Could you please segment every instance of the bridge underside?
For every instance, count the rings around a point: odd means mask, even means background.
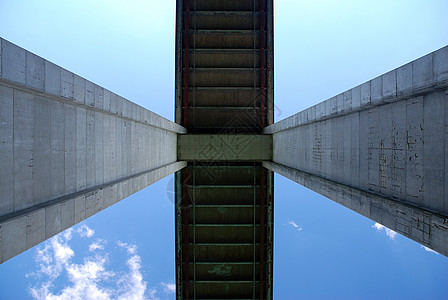
[[[272,1],[239,0],[216,1],[194,0],[178,0],[177,5],[176,91],[176,122],[187,129],[187,135],[180,135],[178,139],[178,160],[188,160],[188,166],[176,174],[176,243],[177,299],[272,299],[273,173],[262,167],[261,161],[272,158],[272,138],[268,135],[262,136],[262,129],[273,122],[272,23]]]

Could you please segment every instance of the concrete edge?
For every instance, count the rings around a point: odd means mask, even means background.
[[[348,186],[308,173],[304,172],[270,161],[263,161],[262,166],[320,194],[344,206],[409,238],[443,255],[448,257],[448,216],[444,216],[428,210],[405,203]]]
[[[329,118],[337,117],[369,109],[373,107],[387,104],[411,97],[415,97],[436,90],[448,88],[448,45],[440,49],[426,55],[402,66],[348,90],[336,96],[326,100],[264,128],[263,133],[270,134],[309,124],[316,121],[322,121]]]
[[[49,238],[80,222],[165,177],[185,167],[187,163],[183,161],[177,161],[170,164],[166,165],[115,181],[84,191],[81,193],[76,193],[44,203],[35,207],[2,217],[0,221],[0,264],[27,250]]]
[[[112,92],[41,57],[0,37],[0,81],[17,88],[30,90],[36,93],[43,93],[48,96],[53,96],[63,100],[116,115],[120,115],[127,118],[152,126],[160,128],[177,133],[185,133],[186,129],[179,125],[120,96]],[[15,58],[9,60],[5,59],[5,54]],[[16,61],[16,56],[22,58],[23,55],[23,62]]]

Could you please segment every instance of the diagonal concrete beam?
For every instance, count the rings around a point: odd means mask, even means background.
[[[423,209],[414,205],[380,196],[379,195],[355,188],[333,181],[272,162],[264,161],[263,166],[330,199],[401,234],[448,257],[448,218],[437,213]]]
[[[187,132],[184,128],[105,89],[25,50],[1,38],[0,41],[0,263],[5,261],[174,172],[184,167],[187,163],[177,161],[177,134]]]
[[[447,46],[323,102],[266,128],[263,133],[273,134],[273,166],[287,167],[287,174],[306,178],[308,173],[313,179],[309,187],[358,212],[358,200],[341,200],[340,193],[347,193],[347,198],[359,190],[378,212],[371,212],[365,215],[443,254],[448,255],[448,50]],[[413,213],[406,213],[407,219],[400,219],[401,205],[411,206]],[[393,220],[385,220],[381,216],[391,214]],[[336,184],[355,189],[350,192]],[[373,205],[379,201],[387,204]],[[333,191],[326,191],[332,187],[334,182]]]

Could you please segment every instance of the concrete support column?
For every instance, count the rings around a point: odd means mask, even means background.
[[[184,128],[101,87],[29,52],[5,40],[0,39],[0,258],[0,263],[7,260],[166,176],[184,167],[186,163],[177,161],[177,134],[186,132]]]
[[[434,52],[334,97],[266,128],[264,132],[273,134],[273,164],[266,164],[267,167],[311,188],[321,194],[443,254],[448,256],[448,65],[448,46]],[[359,207],[365,204],[370,208],[365,211]]]

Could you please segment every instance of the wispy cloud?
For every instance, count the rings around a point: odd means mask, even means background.
[[[425,251],[436,254],[440,254],[439,253],[425,246],[421,245],[421,249],[422,247]]]
[[[375,223],[372,227],[376,229],[376,230],[380,232],[380,231],[385,230],[387,236],[392,240],[394,240],[396,238],[397,234],[398,233],[378,223]]]
[[[92,252],[96,251],[97,250],[104,250],[104,244],[105,242],[101,239],[97,239],[97,240],[90,244],[89,247],[89,251]]]
[[[172,294],[176,292],[176,285],[173,283],[166,283],[162,282],[161,284],[164,288],[165,292],[168,294]]]
[[[95,231],[87,226],[88,225],[82,224],[77,230],[81,237],[85,237],[90,238],[94,236]]]
[[[292,226],[299,231],[302,231],[303,229],[303,227],[298,225],[293,221],[289,221],[288,224]]]
[[[34,279],[34,283],[29,289],[30,295],[35,299],[55,300],[60,299],[81,299],[85,300],[116,299],[128,300],[151,299],[159,299],[157,294],[172,294],[171,290],[175,291],[175,284],[160,283],[164,289],[160,292],[154,288],[148,288],[148,284],[144,279],[141,271],[142,267],[142,261],[136,245],[118,241],[119,248],[123,249],[126,260],[127,271],[113,271],[110,267],[109,257],[105,249],[107,242],[102,239],[97,238],[88,245],[89,253],[85,258],[76,257],[75,252],[70,245],[74,232],[80,237],[91,239],[96,232],[84,224],[76,230],[69,229],[46,242],[42,246],[37,248],[34,258],[38,268],[34,273],[27,274],[27,278]]]
[[[131,257],[127,261],[127,265],[129,269],[129,273],[125,274],[119,281],[122,289],[122,293],[121,298],[126,299],[144,299],[145,292],[147,288],[147,284],[144,280],[140,270],[142,266],[140,257],[137,253],[137,249],[136,245],[131,245],[118,241],[118,245],[123,248],[127,250],[127,252]],[[151,289],[150,294],[153,299],[156,291]]]

